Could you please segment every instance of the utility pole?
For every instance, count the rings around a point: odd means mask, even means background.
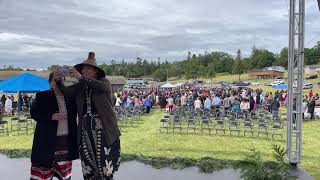
[[[293,165],[297,165],[301,160],[302,134],[302,117],[303,109],[302,111],[303,90],[304,68],[304,53],[305,21],[305,0],[290,0],[289,15],[289,37],[288,60],[288,92],[287,115],[287,150],[289,163]],[[294,82],[296,82],[296,86],[293,86]]]

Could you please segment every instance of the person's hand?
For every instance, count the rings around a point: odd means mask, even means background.
[[[53,73],[54,77],[55,82],[56,81],[60,81],[62,77],[62,76],[60,71],[56,71]]]
[[[62,120],[66,118],[66,115],[64,115],[60,113],[54,113],[52,116],[52,120],[58,120],[56,121]]]
[[[79,79],[80,79],[82,75],[74,68],[73,68],[70,73],[70,76],[75,77]]]

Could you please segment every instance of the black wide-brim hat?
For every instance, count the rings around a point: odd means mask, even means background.
[[[104,71],[99,67],[98,66],[96,62],[95,55],[95,53],[93,52],[89,52],[88,54],[88,58],[82,63],[75,65],[74,68],[80,73],[81,73],[82,67],[85,65],[91,66],[97,69],[97,77],[100,78],[101,78],[106,76]]]

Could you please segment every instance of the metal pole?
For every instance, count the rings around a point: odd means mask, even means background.
[[[299,163],[301,159],[302,129],[302,113],[304,113],[302,107],[303,92],[304,62],[304,36],[305,14],[305,0],[290,0],[289,19],[289,37],[288,60],[288,94],[287,117],[287,147],[288,157],[289,163],[295,165]]]

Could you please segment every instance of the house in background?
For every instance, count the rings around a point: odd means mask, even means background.
[[[320,65],[309,65],[305,66],[304,70],[305,72],[305,74],[316,74],[320,72]]]
[[[126,83],[126,78],[123,76],[106,76],[106,78],[110,81],[111,87],[113,92],[116,92],[122,90],[124,86]]]
[[[286,72],[285,68],[281,66],[275,66],[271,67],[267,67],[261,70],[253,70],[249,72],[249,77],[252,79],[272,79],[276,77],[283,77],[285,72]]]

